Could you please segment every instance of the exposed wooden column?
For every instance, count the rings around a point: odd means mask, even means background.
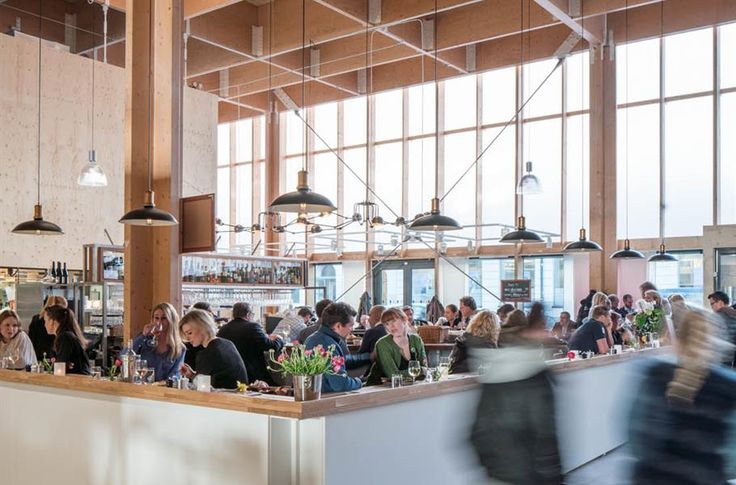
[[[126,100],[125,211],[142,206],[148,184],[149,132],[152,140],[152,176],[157,206],[172,213],[178,218],[181,189],[182,103],[183,72],[182,51],[182,28],[183,22],[181,0],[140,0],[129,3],[126,13],[126,64],[127,86]],[[178,227],[160,227],[156,228],[125,226],[125,338],[135,336],[150,319],[151,308],[157,303],[166,301],[181,309],[181,271]],[[151,14],[155,23],[153,38],[150,34]],[[152,112],[149,112],[149,95],[153,91]],[[154,44],[152,59],[150,54],[151,38]]]
[[[604,250],[599,253],[590,253],[590,268],[589,275],[590,287],[603,291],[614,292],[617,287],[617,269],[615,261],[610,260],[609,255],[617,249],[616,218],[616,79],[615,60],[611,60],[608,51],[602,60],[591,51],[590,80],[590,190],[589,194],[590,238],[600,243]]]
[[[266,206],[263,211],[268,211],[268,207],[273,200],[280,195],[281,155],[282,144],[280,136],[279,114],[271,109],[271,103],[269,109],[265,116],[265,138],[266,144],[265,173],[265,202]],[[271,224],[266,224],[265,233],[265,240],[266,244],[283,243],[285,235],[274,232],[271,228]],[[279,256],[284,252],[283,244],[279,244]],[[286,187],[286,191],[295,190],[291,187]]]

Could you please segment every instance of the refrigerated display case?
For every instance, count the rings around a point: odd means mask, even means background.
[[[89,340],[88,355],[100,365],[107,366],[110,362],[112,349],[121,347],[123,343],[123,330],[124,288],[123,283],[103,281],[105,282],[88,282],[75,284],[74,289],[76,306],[75,310],[84,334]]]

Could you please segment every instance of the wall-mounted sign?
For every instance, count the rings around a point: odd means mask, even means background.
[[[531,302],[531,280],[526,279],[522,280],[501,280],[501,299],[505,302]]]

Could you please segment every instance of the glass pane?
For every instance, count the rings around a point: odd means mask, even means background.
[[[237,223],[247,227],[251,226],[253,222],[252,212],[253,204],[253,175],[252,164],[239,165],[236,168],[236,182],[237,186],[236,199],[236,217]],[[251,244],[251,232],[244,232],[236,234],[236,244]]]
[[[707,91],[712,91],[713,85],[713,28],[707,28],[678,34],[666,36],[664,44],[665,50],[665,93],[666,97],[696,92]]]
[[[411,294],[411,305],[413,309],[415,319],[426,320],[426,307],[430,300],[435,295],[434,282],[434,268],[416,269],[411,270]]]
[[[736,253],[732,252],[732,250],[718,250],[718,290],[726,292],[733,302],[736,297]]]
[[[397,89],[375,95],[375,119],[377,120],[375,124],[375,140],[379,141],[402,138],[403,113],[402,104],[402,89]]]
[[[217,132],[218,139],[217,140],[217,165],[226,165],[230,163],[230,123],[225,124],[219,124]]]
[[[325,294],[325,298],[333,300],[343,291],[343,271],[342,264],[323,264],[314,266],[315,274],[315,286],[320,287],[322,286],[326,288]]]
[[[721,158],[719,180],[720,185],[719,202],[719,224],[736,224],[736,192],[733,188],[733,182],[736,178],[736,137],[727,134],[736,133],[736,93],[729,93],[721,96],[721,135],[720,140]]]
[[[665,109],[665,236],[702,236],[702,226],[712,224],[713,139],[712,126],[712,96],[667,103]],[[696,162],[698,169],[694,168]]]
[[[524,112],[524,118],[543,116],[562,112],[562,71],[559,67],[555,71],[545,83],[544,80],[554,68],[557,62],[556,58],[542,61],[531,63],[524,66],[524,82],[523,101],[529,99],[536,89],[541,85],[543,85],[526,106]]]
[[[354,212],[354,203],[366,200],[366,190],[361,181],[346,169],[344,172],[344,206],[343,215],[350,217]],[[342,230],[343,238],[343,249],[346,251],[366,251],[364,226],[354,223]],[[348,166],[353,170],[365,181],[365,164],[366,154],[364,148],[357,148],[343,151],[343,159]]]
[[[282,179],[281,194],[296,190],[298,171],[302,169],[303,157],[298,156],[285,159],[285,175]],[[298,242],[297,250],[302,250],[304,241],[304,226],[300,224],[288,226],[286,237],[286,243]],[[290,222],[295,218],[293,214],[282,214],[281,224],[286,224]]]
[[[719,48],[720,54],[720,82],[721,88],[725,88],[736,87],[736,56],[733,55],[736,50],[736,23],[731,23],[720,27],[720,44]]]
[[[523,206],[528,228],[532,230],[549,232],[559,235],[561,230],[561,184],[562,180],[561,159],[561,120],[557,118],[548,120],[526,123],[527,134],[524,161],[533,161],[533,172],[539,179],[542,189],[542,193],[524,197]],[[559,240],[559,236],[552,236],[552,240]]]
[[[627,232],[626,228],[628,219],[628,234],[631,239],[637,238],[658,237],[659,230],[659,104],[628,108],[629,130],[626,129],[627,117],[627,109],[619,109],[617,117],[617,197],[617,233],[619,239],[625,239]],[[629,139],[627,148],[627,134]]]
[[[542,302],[545,306],[545,313],[548,325],[551,326],[561,311],[564,310],[564,264],[563,257],[559,256],[553,256],[551,257],[529,257],[523,258],[523,272],[524,278],[532,280],[532,300]],[[527,310],[532,306],[526,302],[523,309]]]
[[[445,130],[447,131],[470,127],[476,125],[476,94],[477,96],[476,75],[468,75],[444,81],[444,88]]]
[[[590,64],[589,54],[587,51],[575,54],[566,58],[566,83],[567,109],[569,112],[589,109],[589,86]]]
[[[257,151],[254,155],[257,159],[264,159],[265,157],[266,149],[265,116],[261,116],[257,118],[257,123],[255,123],[256,131],[254,135],[258,138],[260,142]]]
[[[565,241],[573,241],[578,239],[580,227],[585,226],[590,238],[589,215],[589,179],[590,175],[589,168],[589,115],[569,117],[567,121],[566,172],[566,224]]]
[[[337,158],[331,153],[323,153],[314,155],[314,175],[312,178],[314,190],[318,193],[327,197],[333,204],[337,204]],[[314,223],[322,225],[335,226],[337,222],[335,213],[322,217],[322,216],[314,218]],[[327,227],[322,227],[323,231],[330,231],[331,229]],[[316,249],[317,252],[324,252],[319,250]]]
[[[366,140],[366,97],[362,96],[343,101],[343,108],[344,126],[343,131],[344,141],[343,139],[344,146],[349,146],[365,144]]]
[[[514,116],[516,109],[516,67],[499,69],[486,72],[482,74],[482,124],[503,123],[508,121]]]
[[[673,262],[648,263],[648,280],[654,283],[661,294],[665,297],[675,293],[682,294],[688,303],[700,306],[703,302],[703,257],[701,252],[674,252],[679,261]]]
[[[435,90],[433,82],[422,85],[408,88],[409,114],[409,136],[434,133],[435,129]]]
[[[654,39],[618,45],[616,49],[617,93],[617,103],[621,104],[659,98],[659,39]],[[630,73],[627,77],[627,68]]]
[[[305,130],[305,126],[302,120],[291,110],[281,113],[282,118],[281,120],[283,128],[282,137],[285,133],[286,143],[286,155],[304,153],[305,149],[304,140]]]
[[[375,184],[374,189],[383,202],[375,200],[379,207],[379,213],[386,220],[394,221],[396,217],[396,214],[400,215],[402,206],[402,144],[399,142],[395,143],[383,144],[375,147]],[[384,230],[388,228],[384,226]]]
[[[216,205],[216,217],[221,219],[225,222],[232,223],[230,220],[230,167],[225,167],[217,169],[217,182]],[[229,234],[223,233],[221,238],[218,243],[218,247],[229,247]]]
[[[321,141],[316,135],[314,142],[314,149],[317,151],[325,150],[329,147],[334,149],[337,148],[337,102],[319,105],[314,107],[314,127],[315,131],[325,142]]]
[[[516,152],[515,125],[510,125],[485,153],[482,162],[482,177],[483,189],[481,194],[482,200],[482,224],[504,224],[513,227],[515,220],[515,188],[516,166]],[[495,244],[501,236],[501,227],[497,226],[484,227],[482,232],[483,244]],[[492,128],[483,131],[483,149],[499,134],[501,128]]]
[[[239,163],[243,162],[252,161],[253,155],[253,123],[251,119],[246,119],[236,122],[236,158],[235,163]]]
[[[444,188],[446,195],[442,207],[443,214],[453,218],[462,225],[475,225],[476,179],[476,168],[471,169],[451,191],[451,188],[476,158],[476,134],[474,130],[469,132],[456,133],[445,137],[444,145],[444,169],[445,173]],[[444,235],[448,245],[463,246],[467,245],[467,239],[458,239],[458,237],[475,239],[475,227],[470,227],[457,231],[453,231]]]
[[[434,137],[430,137],[409,141],[409,172],[407,176],[409,180],[408,207],[407,218],[412,218],[417,214],[426,212],[431,209],[431,199],[434,195],[434,187],[435,173],[434,169],[435,157],[434,149],[435,143]]]
[[[381,271],[382,297],[382,304],[386,306],[399,306],[404,304],[404,286],[403,281],[404,273],[403,269],[398,269],[394,270],[385,270]]]
[[[514,260],[510,258],[488,259],[468,261],[468,272],[473,278],[481,283],[484,287],[500,298],[500,289],[501,281],[507,279],[514,279]],[[466,279],[466,294],[472,295],[482,308],[493,310],[500,306],[501,302],[496,298],[481,288],[471,280]]]

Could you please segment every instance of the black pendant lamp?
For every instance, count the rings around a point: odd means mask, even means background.
[[[37,200],[34,206],[34,215],[32,220],[26,221],[16,225],[12,231],[15,234],[38,235],[62,235],[63,231],[58,225],[52,222],[44,220],[42,214],[42,206],[40,202],[41,155],[41,82],[42,60],[42,0],[39,3],[39,27],[38,60],[38,99],[37,164]]]
[[[149,14],[149,64],[148,97],[148,189],[145,194],[145,199],[143,207],[131,210],[122,217],[119,222],[126,225],[152,227],[171,226],[179,224],[177,220],[170,212],[156,208],[154,200],[155,195],[152,186],[152,146],[151,119],[153,92],[151,88],[151,80],[153,76],[153,72],[154,56],[153,52],[154,8],[153,2],[151,2]]]
[[[648,262],[677,262],[678,258],[672,254],[667,252],[664,242],[660,246],[658,251],[653,255],[648,258]]]
[[[581,120],[581,191],[581,228],[579,232],[579,240],[568,243],[562,250],[566,253],[576,253],[597,252],[602,251],[602,247],[596,242],[587,239],[586,230],[584,226],[585,218],[585,202],[584,197],[585,193],[583,189],[585,186],[585,167],[584,163],[585,151],[585,125]],[[584,96],[584,77],[585,75],[584,66],[581,59],[581,100]],[[581,32],[580,37],[583,38],[584,32],[584,16],[581,10]]]
[[[296,190],[279,196],[270,203],[270,211],[303,214],[328,214],[338,209],[327,197],[312,191],[308,182],[308,173],[306,169],[307,147],[307,136],[308,128],[306,116],[302,118],[305,125],[304,142],[305,146],[303,168],[298,174],[298,182]],[[306,109],[305,100],[306,68],[306,0],[302,1],[302,11],[303,15],[302,22],[303,45],[302,50],[302,77],[301,110]]]
[[[625,170],[624,178],[625,182],[625,193],[626,207],[625,218],[626,238],[624,242],[624,248],[611,254],[610,259],[622,260],[625,259],[644,259],[644,255],[639,251],[631,249],[628,236],[629,220],[629,200],[628,177],[629,155],[629,130],[628,109],[626,109],[625,116],[626,127],[625,162],[624,166]],[[626,66],[625,93],[626,101],[628,104],[628,90],[629,70],[628,59],[629,61],[628,50],[629,41],[628,36],[628,1],[626,1],[625,8]]]
[[[437,0],[435,0],[434,23],[434,67],[435,89],[435,192],[435,196],[431,201],[431,209],[430,213],[417,218],[409,225],[409,229],[416,231],[434,231],[439,232],[459,230],[463,228],[456,220],[448,216],[441,214],[440,205],[441,201],[438,196],[439,190],[439,145],[438,141],[439,133],[439,87],[437,74],[438,54],[437,43],[438,17]]]

